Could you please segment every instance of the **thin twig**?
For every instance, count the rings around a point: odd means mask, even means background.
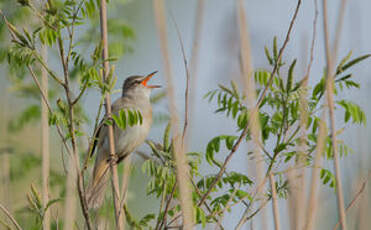
[[[233,146],[230,152],[225,159],[225,160],[217,175],[214,180],[211,184],[208,190],[203,196],[199,202],[198,205],[199,206],[205,201],[210,194],[212,190],[219,181],[224,173],[226,169],[226,167],[233,156],[246,136],[247,135],[249,126],[247,125],[244,129],[239,137]],[[278,59],[280,60],[283,54],[283,52],[286,47],[288,43],[293,26],[295,21],[302,1],[298,0],[298,3],[296,8],[295,13],[290,23],[290,25],[287,33],[286,38],[284,43],[280,49]],[[275,75],[278,68],[278,65],[279,61],[278,61],[272,71],[268,84],[261,95],[260,98],[252,111],[252,115],[256,113],[261,103],[265,96],[267,91],[271,84],[273,80],[273,76]]]
[[[356,202],[359,199],[363,192],[366,186],[367,180],[363,182],[360,189],[349,204],[347,205],[349,206],[347,206],[345,211],[347,212]],[[334,228],[334,230],[336,230],[339,226],[340,225],[340,221],[338,221]]]
[[[337,198],[338,210],[340,218],[342,229],[345,230],[347,229],[344,200],[342,186],[341,175],[339,161],[339,156],[337,151],[336,130],[335,124],[334,103],[334,91],[333,87],[334,75],[334,66],[336,58],[339,37],[335,38],[334,49],[331,53],[329,33],[328,29],[327,4],[327,0],[323,0],[323,23],[324,33],[325,47],[327,70],[326,82],[327,100],[329,108],[330,124],[331,136],[332,148],[334,157],[333,161],[335,170],[336,190]],[[342,24],[342,18],[344,13],[345,3],[344,3],[340,12],[337,31],[338,35],[340,35],[341,28]]]
[[[182,143],[184,147],[183,148],[185,149],[184,141],[186,134],[188,125],[189,109],[189,91],[190,79],[190,75],[186,57],[185,53],[184,46],[180,31],[178,26],[173,15],[174,14],[170,14],[171,18],[173,22],[174,23],[178,38],[181,48],[181,53],[182,51],[184,65],[186,73],[186,80],[185,99],[185,105],[184,118],[184,122],[182,138]]]
[[[108,133],[110,152],[110,163],[111,179],[112,185],[113,199],[115,214],[116,226],[118,230],[124,229],[124,227],[120,217],[120,202],[119,185],[117,169],[117,162],[116,158],[117,158],[115,150],[114,135],[113,126],[109,125],[108,128]],[[107,21],[107,17],[106,0],[100,0],[100,19],[101,37],[103,45],[103,50],[102,57],[104,61],[103,64],[104,69],[103,70],[103,75],[104,81],[106,81],[109,73],[109,66],[108,57],[109,59],[108,50],[108,36]],[[105,96],[105,102],[106,113],[109,119],[111,116],[111,101],[110,94],[107,92]]]
[[[16,220],[3,205],[0,202],[0,208],[11,221],[15,226],[17,230],[22,230],[22,229],[19,224],[18,224]]]
[[[250,215],[249,216],[245,216],[243,219],[243,222],[242,223],[246,223],[247,221],[251,219],[256,215],[268,204],[269,200],[270,199],[265,199],[258,209]],[[241,221],[239,224],[239,225],[236,226],[235,230],[239,230],[242,226],[241,224],[240,226]]]
[[[82,172],[80,169],[80,161],[78,152],[76,132],[75,119],[74,105],[72,99],[72,94],[69,83],[70,78],[69,73],[68,65],[66,61],[63,43],[61,35],[57,39],[57,40],[61,63],[63,68],[64,80],[64,84],[63,86],[65,93],[68,105],[68,116],[69,120],[68,124],[68,128],[70,136],[70,140],[72,147],[72,159],[76,172],[76,182],[80,204],[87,229],[90,230],[92,229],[92,225],[89,214],[88,209],[87,201],[83,181]],[[73,218],[74,211],[71,211],[69,205],[73,205],[73,192],[71,191],[72,187],[69,183],[71,183],[70,180],[73,179],[73,175],[71,171],[66,183],[67,183],[67,199],[66,203],[68,203],[65,208],[65,222],[68,223],[73,222],[74,216]],[[61,33],[60,31],[57,32]]]
[[[224,227],[222,225],[221,220],[216,218],[217,217],[212,216],[213,213],[210,207],[207,203],[208,202],[204,202],[204,205],[211,216],[210,216],[216,223],[216,225],[220,228],[218,229],[224,230]],[[202,195],[200,191],[192,178],[190,178],[192,184],[195,190],[199,197],[200,196]],[[237,189],[236,188],[233,194],[232,194],[230,198],[231,200],[227,202],[227,204],[233,199],[235,191],[237,191]]]
[[[273,82],[274,76],[275,75],[277,71],[283,55],[283,51],[284,51],[290,39],[291,32],[292,30],[298,14],[302,1],[300,0],[298,0],[297,6],[296,7],[295,12],[292,19],[291,19],[290,23],[286,36],[285,40],[282,46],[279,51],[277,61],[271,73],[270,77],[266,86],[262,92],[260,97],[255,107],[257,107],[255,109],[260,106],[268,90],[271,86]]]
[[[53,113],[51,106],[47,97],[42,89],[41,85],[37,78],[37,77],[32,68],[29,64],[27,67],[33,79],[41,94],[42,98],[46,104],[48,109],[50,113]],[[57,123],[56,125],[57,131],[66,149],[69,154],[72,154],[72,152],[70,148],[67,144],[65,140],[65,136],[61,128]]]
[[[312,38],[310,52],[310,59],[307,67],[306,72],[303,79],[306,83],[310,75],[311,69],[313,63],[314,57],[314,53],[315,43],[317,35],[317,24],[319,12],[318,9],[318,4],[317,0],[313,0],[314,4],[314,15],[312,33]]]
[[[175,182],[172,189],[171,193],[166,203],[164,212],[163,217],[161,224],[160,224],[158,229],[161,229],[162,226],[167,226],[167,214],[169,210],[170,206],[172,200],[176,189],[177,183],[177,181],[175,181]]]

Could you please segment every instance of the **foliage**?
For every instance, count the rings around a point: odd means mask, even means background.
[[[97,26],[97,2],[93,0],[69,1],[54,0],[39,9],[30,1],[17,1],[40,23],[21,29],[16,22],[5,20],[12,42],[7,48],[7,58],[11,70],[18,66],[29,74],[34,75],[33,68],[39,70],[43,65],[53,83],[55,95],[47,98],[52,103],[49,113],[49,125],[56,127],[62,141],[64,150],[80,164],[81,155],[77,146],[86,134],[81,127],[89,122],[81,102],[88,90],[97,90],[103,95],[112,93],[117,79],[112,65],[105,81],[101,66],[104,61],[101,57],[102,45],[96,32]],[[279,67],[274,75],[267,70],[259,69],[252,75],[257,86],[257,94],[267,87],[268,91],[259,107],[258,122],[260,123],[262,142],[259,148],[263,154],[266,171],[265,175],[274,174],[278,198],[286,198],[289,190],[288,182],[279,170],[285,170],[292,164],[302,159],[305,163],[302,167],[310,167],[313,163],[312,155],[317,146],[320,120],[319,115],[324,108],[321,103],[326,89],[325,73],[312,89],[304,86],[304,80],[300,80],[295,71],[296,59],[290,61],[288,65],[278,57],[277,41],[274,37],[272,50],[264,49],[269,65]],[[224,152],[237,151],[239,138],[239,132],[248,126],[253,107],[247,105],[246,97],[233,80],[229,86],[221,85],[204,96],[210,103],[216,102],[216,113],[221,114],[235,123],[236,132],[231,134],[216,135],[205,146],[204,152],[186,152],[191,177],[181,179],[191,181],[195,221],[204,228],[208,223],[220,224],[219,220],[236,205],[250,210],[258,199],[254,192],[259,185],[256,180],[245,173],[229,170],[220,159]],[[135,229],[163,229],[174,228],[181,215],[178,184],[174,155],[174,139],[179,137],[172,137],[170,123],[165,129],[161,143],[149,140],[146,142],[150,149],[150,154],[141,167],[148,177],[147,194],[160,200],[160,205],[157,213],[147,213],[140,219],[133,217],[127,205],[123,206],[128,225]],[[371,56],[367,55],[351,59],[351,52],[340,61],[337,67],[334,85],[337,108],[344,113],[344,125],[366,124],[366,117],[361,107],[353,102],[340,97],[343,91],[356,89],[360,87],[352,74],[347,72],[350,68]],[[109,31],[112,35],[111,48],[115,50],[108,59],[113,62],[121,55],[131,50],[129,45],[121,43],[120,38],[130,41],[134,38],[134,31],[123,22],[111,19]],[[52,199],[45,208],[41,205],[40,196],[33,184],[28,197],[28,209],[36,219],[36,224],[40,227],[46,210],[65,196],[63,191],[60,198]],[[112,115],[112,120],[105,121],[105,125],[116,125],[122,129],[142,123],[143,118],[139,110],[126,109]],[[38,119],[40,111],[38,105],[33,104],[22,112],[10,126],[14,130],[21,129],[27,122]],[[43,60],[40,49],[42,44],[50,50],[56,51],[61,55],[58,63],[63,71],[55,70]],[[84,205],[83,183],[77,183],[81,207],[87,226],[90,218],[94,218]],[[321,168],[322,183],[336,189],[334,176],[329,169]],[[35,95],[35,86],[27,87],[24,75],[20,75],[17,81],[23,83],[18,87],[26,95]],[[333,151],[329,134],[328,133],[323,158],[333,161]],[[347,155],[352,150],[341,140],[337,140],[341,156]],[[214,171],[206,175],[200,168],[204,159]],[[73,31],[86,25],[84,34],[79,36]],[[300,126],[303,115],[302,106],[306,112],[306,126]],[[40,163],[40,159],[29,158],[30,167]],[[271,190],[262,189],[264,197],[271,199]],[[101,102],[94,125],[97,130],[100,116]],[[249,126],[247,134],[243,142],[251,141],[251,131]],[[84,178],[84,168],[78,174],[77,182]],[[51,174],[63,183],[65,178],[57,174]],[[299,98],[304,95],[309,103],[305,105]],[[13,176],[23,175],[21,171],[14,171]],[[299,146],[304,141],[305,149],[299,151]],[[95,141],[93,137],[88,136],[91,143]],[[273,83],[269,85],[269,78],[273,78]],[[90,55],[86,55],[86,50],[90,50]],[[154,101],[164,96],[160,94]],[[284,68],[288,74],[282,74]],[[300,133],[301,128],[304,134]]]
[[[310,167],[313,163],[312,154],[316,147],[320,119],[319,115],[324,108],[320,103],[325,93],[325,81],[323,76],[309,94],[310,88],[303,86],[303,80],[297,80],[295,72],[296,59],[294,59],[288,67],[287,75],[283,77],[280,70],[286,66],[284,62],[278,62],[277,40],[274,38],[272,54],[266,46],[265,51],[269,64],[273,66],[277,64],[279,68],[273,79],[273,84],[269,87],[268,92],[259,108],[259,118],[263,146],[260,147],[264,155],[264,161],[267,166],[266,175],[274,173],[276,180],[276,186],[278,197],[284,199],[288,196],[289,187],[287,179],[283,177],[278,169],[283,170],[303,156],[305,162],[304,167]],[[208,223],[216,223],[215,218],[221,217],[235,205],[240,205],[250,208],[255,201],[256,197],[248,191],[253,191],[256,183],[245,174],[233,171],[226,171],[215,187],[211,188],[212,183],[216,180],[217,174],[204,175],[198,169],[204,155],[207,163],[217,169],[221,169],[223,163],[216,159],[215,154],[226,151],[231,151],[238,138],[237,134],[231,135],[218,135],[211,139],[206,146],[205,153],[187,153],[193,187],[193,198],[196,222],[204,227]],[[144,162],[142,168],[151,178],[147,188],[147,194],[156,196],[162,200],[160,209],[157,215],[157,226],[172,226],[173,221],[179,216],[179,205],[171,205],[168,211],[167,205],[178,198],[179,192],[175,184],[177,183],[174,165],[174,154],[171,141],[169,144],[170,126],[165,129],[163,143],[146,142],[152,150],[151,158]],[[213,90],[207,93],[204,98],[211,102],[216,101],[216,108],[215,113],[220,113],[235,121],[236,132],[240,131],[247,126],[252,109],[246,105],[246,95],[240,92],[236,83],[232,81],[230,86],[219,85],[218,89]],[[347,89],[351,90],[360,87],[352,75],[344,72],[352,66],[369,57],[369,54],[350,60],[350,53],[338,64],[335,79],[335,91],[337,96],[341,96],[341,92]],[[362,109],[353,102],[343,99],[337,99],[337,109],[344,111],[344,124],[365,124],[366,117]],[[268,82],[271,75],[268,71],[261,69],[254,72],[254,80],[258,86],[257,93],[261,92],[263,88],[268,86]],[[300,133],[301,105],[300,96],[308,94],[307,119],[304,138]],[[328,169],[322,168],[320,176],[323,183],[335,189],[336,185],[334,174]],[[333,161],[333,154],[330,135],[328,132],[324,158]],[[351,150],[341,139],[337,140],[341,156],[347,155]],[[209,189],[213,191],[206,199],[210,202],[203,208],[198,205],[200,200]],[[302,140],[306,143],[306,149],[299,152],[299,147]],[[244,141],[251,141],[250,129]],[[267,198],[271,200],[271,193],[269,189],[265,193]]]

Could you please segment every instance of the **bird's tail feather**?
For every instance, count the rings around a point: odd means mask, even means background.
[[[93,209],[94,210],[100,208],[104,201],[106,188],[109,182],[109,172],[108,174],[109,165],[107,161],[103,160],[96,162],[93,173],[93,179],[91,180],[91,184],[88,186],[87,191],[87,201],[89,209]]]

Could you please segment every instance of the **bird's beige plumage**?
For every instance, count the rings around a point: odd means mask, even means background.
[[[128,126],[124,131],[114,124],[113,124],[115,143],[115,148],[117,159],[117,163],[121,162],[124,158],[134,151],[137,147],[143,143],[149,132],[152,122],[152,107],[150,101],[150,97],[151,89],[159,87],[152,85],[147,85],[147,81],[154,75],[155,72],[146,76],[133,76],[126,79],[123,85],[123,92],[121,97],[112,104],[112,113],[116,114],[123,109],[132,109],[140,111],[144,121],[140,125]],[[96,149],[96,156],[92,179],[87,193],[88,204],[90,208],[96,208],[100,207],[104,199],[105,189],[108,182],[110,152],[108,136],[108,127],[102,124],[100,129],[97,133],[97,140],[92,150]]]

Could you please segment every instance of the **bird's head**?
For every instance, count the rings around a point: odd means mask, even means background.
[[[152,90],[152,89],[156,88],[160,88],[162,86],[156,85],[149,85],[147,84],[150,79],[158,72],[156,71],[144,76],[131,76],[126,79],[123,84],[122,95],[122,96],[129,95],[135,95],[133,96],[140,95],[144,95],[149,97]]]

